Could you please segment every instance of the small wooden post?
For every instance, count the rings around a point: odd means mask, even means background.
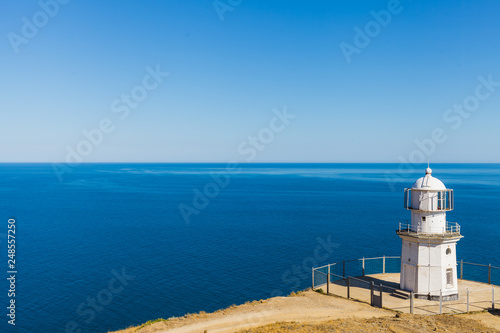
[[[439,314],[442,314],[442,289],[440,289],[440,293],[439,306]]]
[[[347,299],[350,299],[350,277],[348,277],[347,280]]]
[[[386,259],[384,254],[383,259],[383,274],[385,274],[386,268]]]
[[[495,310],[495,291],[493,287],[492,290],[492,310]]]
[[[373,307],[374,305],[374,283],[375,282],[371,281],[370,288],[371,292],[370,303]]]
[[[315,270],[316,269],[312,268],[312,289],[313,291],[315,287],[314,282],[314,276]]]
[[[414,294],[412,290],[410,293],[410,313],[413,314],[414,312]]]
[[[329,293],[330,285],[330,265],[328,265],[327,283],[327,288],[326,292],[328,296]]]
[[[363,256],[362,261],[362,276],[365,276],[365,260]]]
[[[463,280],[463,259],[461,259],[460,266],[460,279]]]
[[[491,284],[491,264],[489,264],[488,267],[488,284]]]
[[[383,286],[384,285],[380,284],[380,308],[384,307],[383,306]]]
[[[467,287],[467,312],[469,312],[469,290]]]
[[[344,279],[346,275],[345,274],[345,260],[343,260],[343,277]]]

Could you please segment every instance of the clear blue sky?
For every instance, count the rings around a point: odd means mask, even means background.
[[[97,128],[101,119],[110,118],[115,131],[103,135],[102,142],[83,158],[84,162],[208,162],[245,161],[251,155],[242,155],[237,148],[246,144],[249,135],[257,135],[274,118],[273,109],[286,109],[297,117],[257,154],[251,162],[399,162],[417,149],[415,141],[431,138],[433,129],[441,128],[448,139],[436,144],[429,156],[431,162],[500,162],[500,87],[480,87],[479,75],[500,83],[500,46],[498,42],[500,1],[420,1],[401,0],[398,7],[388,1],[317,1],[221,0],[232,9],[219,14],[212,0],[126,1],[70,1],[55,10],[52,0],[42,0],[53,17],[41,12],[40,2],[32,1],[3,1],[0,12],[0,110],[0,162],[53,162],[66,160],[68,146],[74,149],[86,138],[81,131]],[[141,84],[149,66],[157,67],[170,74],[123,120],[112,111],[111,103]],[[373,28],[368,45],[361,45],[347,63],[341,42],[355,47],[356,28]],[[445,122],[446,110],[465,101],[473,103],[479,101],[467,118],[451,112]],[[374,18],[370,11],[378,11],[394,9],[389,23],[369,24]],[[36,33],[26,27],[26,21],[40,25]],[[473,97],[478,88],[482,97],[481,101]]]

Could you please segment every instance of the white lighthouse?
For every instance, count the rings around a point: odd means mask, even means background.
[[[453,210],[453,189],[447,189],[439,179],[433,177],[431,168],[427,168],[425,176],[417,180],[410,189],[405,189],[404,207],[411,211],[411,224],[400,224],[397,234],[402,238],[400,288],[404,290],[413,291],[416,298],[437,299],[442,295],[444,300],[451,300],[458,299],[456,248],[456,243],[463,237],[460,233],[460,226],[456,223],[446,222],[446,212]]]

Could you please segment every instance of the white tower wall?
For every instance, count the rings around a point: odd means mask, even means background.
[[[411,222],[412,230],[416,232],[418,231],[426,233],[440,232],[444,232],[446,229],[446,212],[433,212],[411,211]]]

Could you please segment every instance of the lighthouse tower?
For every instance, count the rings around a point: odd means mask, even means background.
[[[439,179],[432,176],[432,171],[429,167],[425,170],[426,175],[415,182],[411,189],[405,189],[404,207],[411,211],[411,224],[400,224],[397,234],[402,238],[400,288],[404,290],[413,291],[416,298],[437,299],[442,295],[444,300],[451,300],[458,299],[456,248],[456,243],[463,237],[460,233],[460,226],[456,223],[446,222],[446,212],[453,210],[453,189],[447,189]]]

